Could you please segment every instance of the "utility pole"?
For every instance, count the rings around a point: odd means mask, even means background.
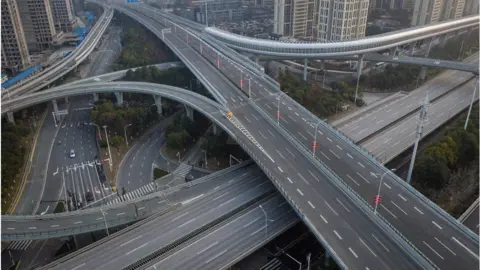
[[[465,120],[464,130],[466,130],[468,125],[469,119],[473,105],[475,98],[476,93],[479,85],[479,80],[478,76],[476,76],[474,88],[472,95],[472,97],[469,108],[467,115],[466,122]]]
[[[107,126],[105,124],[103,127],[105,132],[105,136],[107,141],[107,145],[109,154],[109,161],[110,169],[112,172],[112,158],[109,142],[107,130]]]
[[[417,128],[417,134],[412,156],[408,172],[407,181],[408,184],[410,184],[414,165],[417,151],[419,142],[423,134],[424,120],[426,120],[429,101],[428,96],[428,91],[420,112],[419,120]]]

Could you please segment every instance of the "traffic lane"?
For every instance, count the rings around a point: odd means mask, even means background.
[[[397,125],[388,129],[371,139],[362,144],[362,146],[375,156],[381,159],[389,159],[393,156],[399,153],[413,143],[416,138],[416,130],[418,123],[418,113],[417,115],[413,115],[403,120]],[[471,95],[467,89],[474,86],[466,84],[466,86],[454,91],[431,105],[428,109],[427,118],[424,124],[424,137],[431,131],[439,127],[447,119],[469,106],[469,99]]]
[[[189,204],[173,212],[170,212],[145,224],[131,231],[126,232],[120,236],[106,243],[81,254],[52,269],[61,269],[79,267],[78,269],[86,269],[90,267],[101,268],[119,269],[138,260],[140,256],[145,255],[152,251],[157,249],[184,235],[186,231],[193,230],[195,226],[212,220],[216,217],[227,211],[236,205],[241,204],[263,193],[268,190],[273,190],[273,186],[266,181],[262,183],[256,181],[257,187],[252,187],[252,182],[235,182],[231,185],[220,190],[220,192],[205,197],[201,199],[194,204]],[[224,194],[231,191],[235,196],[233,200]],[[141,248],[148,246],[148,250],[142,250],[144,254],[136,252]],[[108,249],[104,248],[108,245]]]
[[[479,223],[480,225],[479,218],[479,207],[477,204],[477,206],[468,217],[464,220],[463,224],[477,234],[479,234]]]
[[[225,262],[242,254],[245,250],[245,244],[250,247],[259,242],[265,240],[265,232],[266,222],[264,214],[257,205],[245,214],[216,229],[205,232],[203,236],[193,243],[178,250],[169,256],[158,262],[148,269],[152,269],[156,267],[163,269],[194,269],[198,267],[208,269],[218,268]],[[268,216],[276,217],[268,222],[269,235],[286,222],[293,222],[297,219],[295,214],[281,195],[278,195],[268,201],[261,204]],[[218,239],[226,239],[221,241]],[[244,251],[238,252],[240,250]]]
[[[403,187],[396,183],[391,184],[385,179],[386,188],[382,189],[382,194],[383,200],[379,211],[390,223],[399,225],[400,232],[406,236],[423,252],[427,252],[431,251],[430,246],[424,245],[421,239],[430,241],[437,238],[443,243],[454,240],[449,238],[455,236],[457,240],[465,236],[461,235],[449,222],[440,217],[432,210],[427,211],[422,209],[420,213],[413,207],[422,208],[423,203],[407,191],[401,191]],[[359,161],[355,162],[358,158],[353,152],[349,152],[349,147],[339,140],[332,136],[329,137],[321,131],[321,126],[319,126],[319,134],[317,134],[317,140],[319,143],[319,151],[316,151],[316,156],[321,160],[341,178],[348,185],[362,197],[365,201],[370,202],[377,193],[379,177],[370,173],[377,173],[378,168],[375,168],[365,161]],[[306,119],[302,117],[302,120],[290,121],[284,124],[285,121],[280,120],[281,126],[289,130],[303,130],[299,123],[309,126],[314,133],[313,125],[308,124]],[[313,140],[313,133],[304,132],[299,134],[297,138],[299,142],[304,144],[307,149],[311,147]],[[411,223],[407,226],[397,223],[397,217],[401,217],[406,212],[405,207],[413,210],[411,215],[415,215],[415,219],[403,216],[404,221]],[[429,230],[432,225],[432,221],[439,225],[445,229],[441,232]],[[469,255],[477,249],[469,250],[460,250],[465,255]],[[426,233],[418,235],[415,229],[421,227]],[[461,242],[473,242],[467,238],[461,240]],[[454,254],[450,253],[438,257],[443,258]],[[418,224],[417,219],[424,220],[424,222]],[[390,188],[393,184],[397,187],[394,189]],[[268,98],[262,101],[271,102]],[[462,249],[461,244],[456,247]],[[327,152],[326,147],[330,147]],[[270,114],[275,115],[271,111]],[[411,235],[415,237],[408,237]]]
[[[271,127],[270,123],[263,119],[259,119],[255,124],[247,126],[251,130],[255,130],[252,134],[255,138],[267,152],[268,156],[273,157],[274,163],[265,154],[259,153],[258,157],[264,164],[272,164],[273,169],[271,172],[306,215],[318,230],[327,226],[332,226],[332,230],[325,229],[319,232],[328,244],[332,246],[344,263],[348,266],[357,265],[359,256],[362,261],[376,262],[381,264],[385,263],[391,267],[405,265],[412,269],[416,268],[411,260],[397,245],[392,243],[372,221],[357,211],[351,211],[345,216],[341,208],[356,209],[345,195],[337,190],[330,181],[326,180],[326,176],[316,168],[312,168],[311,163],[295,148],[289,145],[288,141],[281,136],[265,139],[255,131]],[[358,224],[360,219],[364,219],[369,225],[362,228],[362,232],[377,235],[390,251],[395,250],[397,256],[376,256],[376,254],[383,254],[387,251],[379,249],[376,245],[372,252],[368,251],[360,240],[359,227],[353,228],[345,225],[345,220],[352,224]],[[241,118],[243,114],[249,114],[253,108],[246,107],[241,109],[236,109],[234,114],[237,118]],[[275,153],[279,145],[286,145],[284,153]],[[289,157],[287,152],[292,153],[296,158]],[[299,176],[298,171],[306,173]],[[369,241],[362,238],[364,242]],[[347,243],[348,247],[343,244]]]

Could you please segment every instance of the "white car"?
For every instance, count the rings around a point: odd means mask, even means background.
[[[75,156],[75,152],[73,148],[70,152],[70,158],[74,158]]]

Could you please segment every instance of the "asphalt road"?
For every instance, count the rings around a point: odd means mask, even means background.
[[[230,184],[223,186],[211,195],[202,197],[194,203],[187,204],[178,210],[173,212],[168,213],[105,243],[105,244],[93,248],[65,262],[54,267],[46,266],[45,269],[120,269],[125,266],[135,262],[144,256],[165,246],[180,238],[186,234],[246,203],[274,189],[268,180],[256,178],[244,179],[240,178]]]
[[[334,213],[350,202],[343,193],[339,192],[319,169],[313,167],[311,161],[307,159],[268,122],[255,112],[254,108],[241,101],[246,98],[231,88],[222,88],[222,92],[229,101],[230,109],[252,135],[264,150],[261,156],[276,179],[286,188],[287,192],[301,209],[308,212],[307,216],[317,229],[322,228],[322,234],[325,232],[320,214]],[[385,218],[435,263],[451,269],[457,267],[449,257],[460,256],[468,269],[478,268],[477,248],[471,239],[461,233],[450,223],[442,218],[423,202],[397,182],[388,176],[385,181],[387,191],[383,191],[383,202],[379,209],[379,214]],[[317,151],[316,157],[321,160],[365,200],[370,202],[377,191],[379,178],[369,173],[381,173],[378,164],[371,163],[367,158],[338,138],[329,130],[320,125],[317,140],[322,151]],[[313,118],[288,100],[282,99],[280,126],[291,133],[305,148],[310,149],[313,139],[314,125],[306,122]],[[270,94],[275,91],[257,78],[251,78],[252,82],[252,97],[272,118],[276,116],[278,103],[275,96]],[[327,242],[336,250],[347,265],[359,265],[355,262],[360,256],[339,244],[342,240],[331,230],[324,238],[328,237]],[[362,263],[371,263],[376,259],[387,265],[396,266],[406,263],[411,265],[407,258],[399,256],[383,256],[376,258],[367,250],[361,257]],[[233,66],[227,61],[222,61],[219,66],[227,70],[226,74],[232,82],[240,84],[248,79],[238,67]],[[356,235],[365,233],[375,225],[361,227],[358,231],[352,232],[347,229],[338,234],[349,234],[349,243],[353,243]],[[210,82],[223,81],[223,77],[216,72],[215,76],[208,76]],[[203,50],[203,54],[213,63],[217,62],[217,57]],[[336,202],[336,210],[332,211],[325,202]],[[190,44],[195,48],[199,47],[194,39],[189,39]],[[365,241],[372,241],[368,246],[376,245],[375,239],[370,238]],[[242,85],[244,93],[249,94],[246,85]],[[165,34],[172,43],[173,37],[169,34]],[[359,242],[356,250],[364,247]],[[357,220],[348,224],[359,224]],[[257,146],[250,149],[259,150]],[[192,59],[197,55],[191,54]],[[182,49],[182,53],[188,50]],[[256,158],[257,164],[260,158]]]
[[[194,242],[183,247],[177,248],[176,252],[163,259],[146,269],[224,269],[230,266],[231,261],[242,256],[248,256],[248,254],[256,250],[255,247],[260,246],[264,243],[266,239],[290,226],[299,220],[295,212],[290,207],[280,194],[267,201],[257,205],[245,214],[226,224],[218,228],[213,228],[205,232],[202,237]],[[266,214],[267,220],[264,213],[260,207],[260,204]]]
[[[413,145],[416,139],[416,135],[418,123],[419,113],[415,113],[400,121],[360,144],[384,164],[394,158]],[[427,114],[427,119],[424,124],[423,137],[424,137],[442,125],[452,117],[469,107],[470,102],[475,81],[471,81],[442,97],[431,105],[428,109]]]
[[[480,225],[479,216],[479,207],[477,204],[477,206],[468,217],[464,220],[463,224],[469,228],[477,234],[479,234]]]
[[[337,126],[337,129],[348,136],[355,142],[360,142],[375,133],[380,131],[392,123],[400,119],[409,113],[419,108],[428,91],[429,100],[433,100],[451,90],[467,80],[473,77],[470,73],[458,71],[447,71],[442,73],[435,78],[427,82],[417,89],[408,94],[404,98],[395,100],[380,107],[371,112],[365,114],[361,114]],[[471,57],[465,62],[474,63],[478,63],[478,53]]]

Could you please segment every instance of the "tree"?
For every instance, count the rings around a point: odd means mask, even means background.
[[[415,180],[423,186],[437,190],[442,188],[447,182],[449,177],[450,171],[446,163],[442,160],[437,158],[433,155],[428,155],[426,154],[419,157],[415,163]]]
[[[166,140],[167,146],[173,149],[182,149],[191,139],[190,135],[188,134],[186,130],[181,130],[183,131],[175,132],[171,132],[171,133],[167,135],[167,139]]]
[[[118,149],[121,144],[122,144],[124,139],[120,136],[116,135],[114,135],[110,143],[112,146]]]

